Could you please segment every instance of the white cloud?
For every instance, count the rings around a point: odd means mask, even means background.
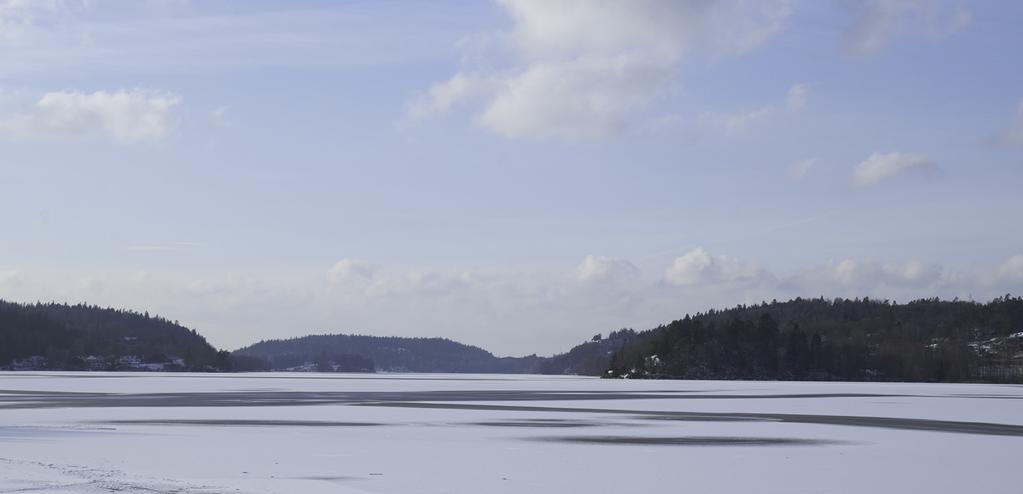
[[[230,108],[229,106],[220,106],[210,111],[210,117],[214,119],[221,119],[225,117]]]
[[[918,260],[912,260],[907,262],[899,264],[897,263],[887,264],[882,267],[882,271],[886,276],[886,281],[895,284],[903,284],[913,286],[927,286],[941,280],[944,275],[940,266],[925,263]]]
[[[696,248],[675,259],[672,265],[665,270],[664,280],[673,285],[691,285],[755,281],[765,274],[761,268],[753,264],[728,256],[712,256],[702,248]]]
[[[45,93],[28,112],[0,115],[0,136],[17,139],[95,138],[100,137],[112,139],[121,143],[163,138],[170,130],[169,114],[171,109],[180,103],[181,99],[177,95],[135,89],[113,92],[99,91],[91,93],[71,91]]]
[[[858,284],[867,274],[868,269],[861,264],[851,259],[847,259],[840,262],[833,267],[831,274],[834,280],[839,283],[846,285]]]
[[[903,295],[916,289],[916,296],[933,296],[948,287],[953,278],[940,266],[915,260],[899,263],[894,262],[883,264],[852,259],[845,259],[820,266],[808,266],[783,281],[780,286],[791,293],[809,295],[820,293],[842,296],[883,296]]]
[[[797,111],[802,110],[806,103],[809,91],[806,84],[798,84],[791,87],[786,94],[785,103],[786,108],[790,111]]]
[[[507,67],[496,69],[469,69],[460,71],[447,81],[435,85],[408,106],[409,117],[422,118],[444,113],[455,106],[476,99],[482,101],[475,118],[477,124],[497,134],[512,138],[530,137],[572,140],[597,138],[621,132],[632,114],[646,107],[665,92],[675,78],[680,60],[687,51],[700,51],[721,56],[746,52],[760,46],[780,30],[790,11],[788,1],[752,2],[737,0],[713,3],[646,0],[631,2],[604,1],[580,2],[565,0],[505,0],[500,2],[514,21],[511,31],[497,35],[510,56]]]
[[[466,295],[465,290],[473,285],[473,281],[477,280],[473,273],[459,272],[445,272],[430,270],[415,269],[404,272],[392,272],[384,274],[374,279],[373,283],[366,289],[365,294],[376,299],[387,299],[393,297],[411,297],[425,299],[431,299],[461,297]]]
[[[212,122],[216,125],[222,126],[227,124],[229,118],[230,118],[229,114],[231,109],[229,106],[223,105],[225,106],[220,106],[214,109],[209,112],[209,117]]]
[[[918,153],[910,153],[893,152],[889,153],[874,153],[854,168],[853,183],[858,186],[867,186],[895,176],[908,173],[927,174],[934,174],[940,171],[939,167],[924,154]]]
[[[797,181],[806,177],[813,169],[817,162],[817,158],[809,158],[793,164],[788,170],[788,177],[792,180]]]
[[[1019,282],[1023,282],[1023,254],[1019,255],[1014,255],[997,267],[996,272],[997,279],[1008,280]]]
[[[704,127],[712,128],[720,130],[726,133],[733,133],[741,131],[753,125],[759,124],[767,120],[774,111],[773,107],[769,105],[745,112],[732,114],[707,114],[701,115],[701,122]]]
[[[576,270],[576,276],[580,281],[589,282],[612,281],[625,281],[637,277],[640,273],[639,269],[633,264],[627,260],[601,256],[587,255],[579,265]]]
[[[617,133],[625,126],[624,117],[629,111],[646,106],[667,85],[670,74],[660,66],[634,57],[615,59],[597,57],[569,61],[534,64],[517,76],[503,80],[501,88],[478,117],[478,123],[495,133],[509,138],[528,137],[551,138],[570,140],[599,138]]]
[[[1016,254],[1011,256],[996,266],[992,267],[981,272],[978,277],[977,288],[982,292],[990,293],[994,292],[995,295],[1001,295],[1007,293],[1012,293],[1018,295],[1023,291],[1023,254]]]
[[[411,102],[406,110],[411,118],[425,118],[433,115],[447,113],[454,107],[486,93],[488,88],[494,82],[477,75],[458,73],[448,80],[431,86],[424,96]]]
[[[848,3],[853,9],[854,22],[846,33],[846,40],[851,51],[860,54],[874,53],[882,49],[898,38],[914,37],[918,38],[941,39],[964,29],[971,23],[970,11],[960,8],[949,8],[937,0],[867,0]]]
[[[19,271],[15,270],[5,270],[0,272],[0,287],[9,288],[13,286],[19,285],[22,281],[22,277]]]
[[[370,264],[362,261],[346,258],[335,263],[328,272],[328,279],[333,283],[339,283],[356,280],[367,280],[372,278],[376,272],[376,268]]]
[[[713,261],[710,255],[702,248],[697,248],[677,258],[676,258],[671,267],[666,270],[664,276],[667,281],[677,285],[686,285],[700,283],[705,277],[705,273],[712,267]]]
[[[765,122],[776,116],[781,108],[793,113],[802,110],[805,105],[809,92],[805,84],[796,84],[788,90],[781,104],[770,103],[752,110],[731,114],[708,113],[701,115],[700,122],[703,127],[720,130],[726,133],[735,133]]]

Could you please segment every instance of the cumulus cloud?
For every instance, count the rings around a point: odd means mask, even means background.
[[[816,164],[817,160],[816,158],[809,158],[793,164],[788,170],[788,177],[792,180],[797,181],[806,177],[812,170]]]
[[[970,24],[971,18],[970,12],[962,8],[950,8],[938,0],[868,0],[847,3],[853,12],[853,22],[846,34],[846,42],[851,51],[858,54],[868,54],[877,52],[887,46],[896,39],[910,37],[934,39],[944,38],[962,30]]]
[[[851,259],[845,259],[818,266],[808,266],[785,279],[779,287],[791,293],[798,294],[826,293],[832,296],[840,295],[844,296],[883,295],[888,296],[905,294],[909,290],[925,290],[917,292],[918,296],[934,296],[933,290],[942,289],[951,282],[951,278],[941,266],[930,264],[917,260],[911,260],[904,262],[881,263]]]
[[[463,69],[446,81],[436,84],[408,106],[409,117],[423,118],[449,111],[457,105],[480,100],[475,118],[477,124],[499,135],[512,138],[526,137],[571,140],[596,138],[613,134],[623,129],[630,115],[650,104],[670,86],[685,52],[699,50],[721,56],[746,52],[760,46],[780,30],[790,11],[788,1],[765,1],[683,2],[652,0],[632,2],[599,1],[583,3],[565,0],[502,0],[500,4],[514,21],[510,32],[494,34],[509,57],[508,66],[495,69]]]
[[[106,138],[123,143],[127,142],[158,139],[164,137],[170,130],[170,110],[181,102],[180,97],[172,94],[135,89],[112,92],[100,91],[89,93],[74,91],[64,91],[45,93],[28,112],[0,115],[0,136],[17,139]]]
[[[926,286],[941,280],[943,274],[941,266],[932,264],[928,264],[918,260],[913,260],[900,264],[896,263],[883,265],[882,271],[886,276],[886,280],[892,283],[909,285],[914,286]]]
[[[690,285],[724,283],[741,282],[748,282],[756,280],[764,274],[760,267],[733,257],[725,256],[713,256],[702,248],[696,248],[675,259],[671,266],[667,268],[664,274],[664,281],[674,285]]]
[[[863,279],[870,273],[874,271],[871,267],[867,267],[850,259],[845,259],[836,264],[828,274],[837,282],[846,285],[858,284]]]
[[[994,279],[1001,281],[1008,281],[1020,283],[1023,283],[1023,254],[1012,256],[997,267],[994,273]]]
[[[677,285],[685,285],[699,283],[704,277],[704,273],[711,268],[713,261],[709,254],[703,248],[697,248],[675,259],[672,265],[665,272],[664,278],[668,281]]]
[[[1023,291],[1023,254],[1014,254],[997,265],[981,272],[978,278],[975,289],[982,293],[993,293],[998,296],[1007,293],[1012,293],[1018,295]]]
[[[377,269],[370,264],[363,261],[348,258],[344,258],[333,265],[328,272],[328,279],[333,283],[339,283],[356,280],[367,280],[373,277]]]
[[[853,183],[858,186],[868,186],[896,176],[908,173],[931,175],[940,172],[940,168],[924,154],[915,153],[890,152],[892,153],[874,153],[854,168]]]
[[[630,110],[640,108],[648,104],[668,82],[669,74],[664,68],[644,61],[627,58],[619,59],[591,58],[562,63],[535,64],[514,77],[506,80],[477,119],[482,126],[502,136],[511,138],[526,137],[555,138],[564,140],[593,139],[617,133],[624,127],[624,117]]]
[[[637,277],[640,273],[639,269],[633,264],[627,260],[601,256],[587,255],[576,269],[576,276],[580,281],[587,282],[614,281],[625,281]]]

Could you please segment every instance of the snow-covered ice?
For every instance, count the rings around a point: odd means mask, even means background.
[[[695,492],[705,493],[1022,492],[1016,470],[1023,447],[1023,386],[965,384],[835,383],[720,381],[632,381],[556,376],[363,374],[190,374],[98,373],[0,373],[0,492],[348,493]]]

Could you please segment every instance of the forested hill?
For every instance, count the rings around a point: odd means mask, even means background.
[[[0,300],[0,368],[43,370],[48,369],[73,370],[229,370],[231,364],[228,352],[219,352],[196,332],[166,319],[143,313],[86,305],[48,304],[20,304]]]
[[[235,356],[253,357],[269,361],[273,370],[368,370],[420,372],[441,372],[518,373],[537,372],[542,359],[535,356],[516,358],[500,358],[480,348],[441,338],[415,338],[336,334],[314,335],[282,340],[265,340],[234,352]]]
[[[799,299],[700,313],[635,335],[611,357],[606,374],[610,377],[682,378],[695,379],[771,379],[1023,382],[1023,298],[1006,295],[987,303],[928,299],[902,304],[870,299]]]
[[[647,378],[965,381],[1023,382],[1023,298],[1006,296],[984,303],[928,299],[902,304],[870,299],[798,299],[701,312],[647,331],[621,330],[601,335],[553,357],[497,357],[483,349],[440,338],[409,338],[335,334],[263,341],[232,353],[216,350],[198,333],[166,319],[143,313],[78,304],[18,304],[0,300],[0,369],[31,370],[252,370],[377,371],[580,374]]]

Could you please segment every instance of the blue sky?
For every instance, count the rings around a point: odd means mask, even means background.
[[[856,1],[590,2],[506,0],[497,2],[301,2],[0,0],[0,211],[0,298],[81,302],[155,311],[204,332],[218,346],[234,348],[260,339],[327,331],[450,337],[504,354],[553,353],[596,333],[627,326],[643,329],[697,310],[796,296],[953,297],[983,299],[1023,289],[1023,69],[1018,61],[1023,6],[1017,2]]]

